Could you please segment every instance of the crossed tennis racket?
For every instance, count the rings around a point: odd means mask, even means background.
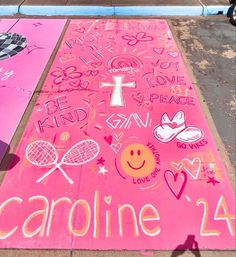
[[[45,167],[54,165],[56,165],[36,181],[36,183],[39,183],[51,174],[58,169],[63,175],[70,184],[74,183],[73,181],[60,166],[64,164],[67,165],[72,165],[76,166],[84,164],[96,158],[100,150],[99,144],[93,140],[89,139],[85,140],[79,142],[69,149],[64,155],[58,164],[58,154],[56,148],[50,143],[46,141],[41,140],[35,141],[28,145],[26,149],[26,157],[29,162],[37,166],[41,167]]]

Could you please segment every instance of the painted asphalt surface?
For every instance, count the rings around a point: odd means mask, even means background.
[[[176,33],[179,42],[182,46],[196,78],[196,83],[199,87],[203,97],[202,101],[206,103],[211,113],[218,131],[233,165],[235,166],[235,117],[236,113],[235,84],[235,75],[231,71],[235,70],[235,39],[234,28],[228,23],[228,19],[224,17],[213,17],[210,19],[201,18],[191,19],[172,19],[168,22],[172,25],[172,31]],[[155,256],[159,257],[176,256],[181,253],[163,252],[101,252],[77,251],[35,251],[13,250],[0,250],[0,256],[8,257],[12,256],[21,257],[36,256],[65,257],[74,256],[72,257],[83,256],[89,257],[92,256],[104,257],[113,256]],[[236,252],[230,251],[225,252],[221,251],[215,252],[211,251],[202,251],[198,256],[207,257],[213,256],[234,257]],[[186,252],[183,256],[195,256],[190,252]],[[235,178],[234,171],[231,169],[230,177]],[[226,166],[230,165],[226,157],[225,162]],[[233,186],[235,185],[234,180],[231,180]]]

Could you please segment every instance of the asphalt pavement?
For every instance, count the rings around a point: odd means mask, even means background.
[[[235,45],[236,36],[235,27],[231,25],[226,17],[218,16],[219,17],[188,19],[184,18],[178,19],[171,19],[171,23],[179,41],[191,66],[191,69],[197,81],[196,81],[203,97],[202,101],[206,103],[210,111],[219,134],[225,146],[227,152],[234,167],[236,167],[235,145],[236,141],[235,125],[236,119],[236,73],[235,75],[236,65],[235,61],[236,55],[236,43]]]

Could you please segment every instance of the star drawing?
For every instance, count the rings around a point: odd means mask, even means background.
[[[99,174],[105,175],[106,172],[107,174],[108,170],[106,170],[105,166],[100,166],[102,167],[99,167],[98,175]]]
[[[104,164],[105,161],[102,156],[100,159],[97,159],[97,164],[105,165]]]
[[[215,184],[220,183],[219,181],[215,180],[215,177],[209,177],[208,175],[208,179],[207,183],[212,183],[215,187]]]

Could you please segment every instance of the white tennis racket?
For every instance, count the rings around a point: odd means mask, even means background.
[[[58,155],[56,150],[54,146],[50,143],[46,141],[41,140],[32,142],[26,149],[26,157],[29,162],[37,166],[43,167],[51,165],[56,165],[36,181],[38,183],[40,182],[52,173],[58,168],[70,184],[75,183],[68,176],[65,172],[61,167],[62,164],[79,166],[88,162],[96,158],[100,150],[99,145],[93,140],[89,139],[80,142],[76,144],[70,149],[66,152],[62,158],[61,162],[58,163]]]

